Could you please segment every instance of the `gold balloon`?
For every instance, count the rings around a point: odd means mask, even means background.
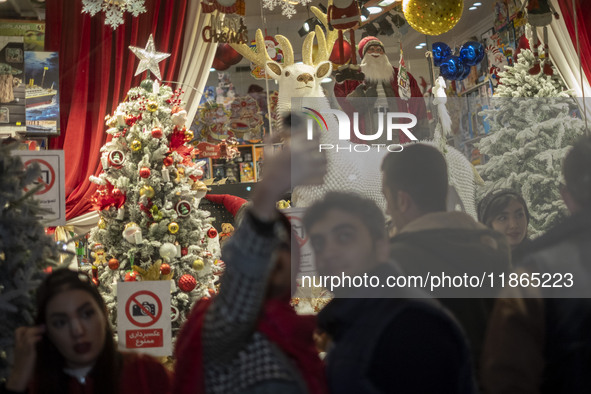
[[[198,271],[203,269],[204,268],[204,264],[203,260],[199,259],[195,259],[193,263],[193,269],[194,269]]]
[[[142,145],[140,141],[138,140],[133,140],[131,143],[131,148],[132,150],[137,152],[138,151],[142,148]]]
[[[421,33],[428,35],[440,35],[452,29],[458,22],[462,16],[463,8],[463,0],[404,0],[403,5],[404,16],[411,27]]]
[[[171,234],[176,234],[179,230],[179,226],[176,222],[172,222],[168,225],[168,229]]]
[[[149,198],[150,198],[154,197],[155,193],[154,188],[148,185],[144,185],[140,190],[140,196],[144,196],[144,195]]]
[[[106,223],[103,217],[100,217],[98,224],[98,228],[101,229],[105,229],[106,227]]]

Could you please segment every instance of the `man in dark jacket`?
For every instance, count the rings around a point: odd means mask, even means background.
[[[446,199],[448,191],[448,178],[446,162],[442,154],[434,147],[423,144],[406,146],[402,152],[389,154],[382,163],[383,179],[383,190],[387,203],[387,209],[397,232],[390,242],[390,256],[402,269],[405,274],[442,279],[440,287],[434,288],[431,294],[453,313],[467,334],[476,366],[480,356],[488,320],[496,294],[494,286],[490,286],[490,278],[508,270],[510,262],[509,248],[504,235],[494,232],[463,212],[446,212]],[[484,282],[481,286],[473,279],[466,283],[465,276]],[[451,278],[445,287],[443,278],[447,277]]]
[[[518,263],[519,287],[509,287],[503,298],[496,301],[484,349],[482,379],[486,393],[591,393],[591,375],[589,369],[591,362],[591,139],[586,138],[574,145],[564,161],[563,172],[566,186],[560,191],[571,216],[532,243],[524,260]]]
[[[374,202],[357,195],[333,192],[327,194],[323,200],[312,205],[305,213],[304,222],[313,249],[318,270],[323,277],[351,277],[354,283],[365,275],[369,278],[377,277],[382,285],[370,280],[374,285],[362,284],[352,289],[345,285],[334,289],[335,297],[318,315],[318,326],[331,337],[326,363],[329,388],[331,393],[473,393],[475,389],[469,353],[463,333],[451,316],[433,300],[413,300],[409,298],[420,296],[416,290],[384,286],[387,277],[398,277],[400,273],[393,264],[388,264],[388,243],[383,214]]]

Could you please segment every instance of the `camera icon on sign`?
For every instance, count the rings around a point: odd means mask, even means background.
[[[135,304],[133,305],[132,306],[132,315],[135,316],[146,316],[147,314],[139,305]],[[143,302],[142,305],[153,317],[156,313],[155,308],[155,305],[147,302]]]

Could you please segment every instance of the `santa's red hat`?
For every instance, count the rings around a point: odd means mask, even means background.
[[[208,200],[214,203],[223,204],[226,209],[235,217],[241,206],[247,202],[245,199],[235,196],[227,194],[206,194],[205,197]]]
[[[372,36],[367,36],[360,40],[360,41],[358,45],[358,51],[360,58],[364,57],[365,53],[370,46],[378,45],[379,46],[384,50],[384,46],[382,42],[376,37]]]

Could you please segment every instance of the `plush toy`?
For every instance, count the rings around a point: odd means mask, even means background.
[[[223,245],[232,235],[234,231],[234,228],[232,224],[228,223],[222,223],[221,226],[222,231],[219,235],[220,243],[220,245]]]
[[[552,64],[549,57],[548,38],[547,26],[551,24],[553,15],[557,19],[559,19],[559,15],[551,4],[549,0],[526,0],[522,6],[527,8],[527,18],[528,22],[533,28],[533,50],[535,58],[535,62],[533,66],[528,72],[532,75],[538,75],[542,69],[540,65],[538,53],[538,44],[537,27],[543,27],[544,41],[544,52],[545,56],[543,68],[543,73],[550,76],[553,75]]]

